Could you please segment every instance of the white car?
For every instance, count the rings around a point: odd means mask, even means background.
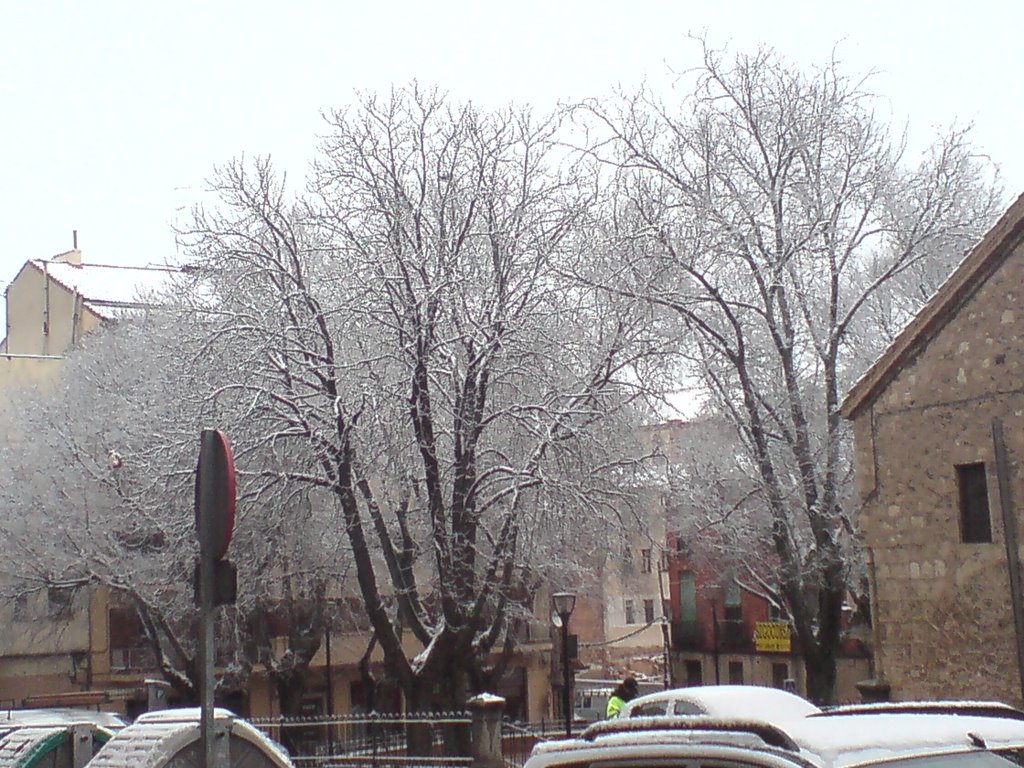
[[[818,707],[798,695],[779,689],[759,686],[741,685],[719,685],[715,686],[699,686],[673,689],[645,695],[632,700],[623,708],[620,718],[663,716],[755,717],[774,721],[803,717],[821,711]]]
[[[524,768],[749,768],[993,768],[1018,768],[1024,764],[1024,713],[996,703],[927,702],[921,704],[839,709],[773,722],[767,718],[724,718],[699,715],[625,718],[606,721],[591,726],[577,739],[544,742],[536,746]]]

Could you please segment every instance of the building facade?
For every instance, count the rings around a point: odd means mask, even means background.
[[[872,589],[877,673],[890,686],[893,699],[942,698],[999,699],[1019,706],[1024,702],[1018,656],[1024,635],[1019,607],[1024,442],[1024,196],[1016,202],[849,393],[841,410],[853,422],[859,495],[862,505],[861,528],[868,555]]]
[[[770,686],[806,695],[806,673],[799,649],[784,611],[753,585],[746,582],[724,563],[718,563],[714,557],[692,557],[692,546],[676,539],[677,551],[669,560],[672,676],[675,685],[688,686],[718,684]],[[870,676],[871,664],[868,646],[851,610],[846,615],[845,635],[837,662],[836,702],[843,703],[860,701],[857,684]]]

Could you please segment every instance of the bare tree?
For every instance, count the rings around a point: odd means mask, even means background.
[[[342,577],[346,556],[316,545],[332,522],[321,500],[310,500],[308,494],[266,495],[250,479],[254,465],[262,473],[287,457],[274,457],[251,448],[243,419],[212,397],[222,377],[234,376],[229,357],[212,362],[191,342],[198,337],[189,324],[201,324],[200,318],[169,315],[155,310],[96,332],[70,355],[53,387],[6,410],[11,437],[1,449],[4,515],[0,523],[8,547],[3,566],[6,590],[17,592],[63,585],[108,587],[116,601],[134,610],[161,672],[183,701],[197,701],[195,656],[196,618],[191,585],[196,553],[193,508],[194,475],[200,429],[214,423],[233,437],[240,475],[240,514],[230,554],[239,565],[240,594],[237,605],[224,609],[219,625],[220,693],[244,689],[255,664],[262,664],[278,687],[284,712],[300,697],[307,668],[324,635],[324,591]],[[282,653],[273,638],[286,638]]]
[[[949,132],[914,168],[907,164],[903,147],[875,111],[878,102],[833,61],[805,75],[768,50],[731,59],[704,46],[703,65],[691,74],[693,88],[677,106],[667,106],[645,91],[607,103],[593,102],[580,111],[593,132],[588,150],[615,170],[615,223],[621,264],[605,287],[619,295],[644,298],[678,324],[682,370],[703,378],[713,411],[732,421],[757,483],[761,506],[771,514],[770,536],[779,564],[775,598],[787,605],[807,668],[809,694],[819,701],[833,698],[841,614],[848,578],[847,540],[855,525],[849,499],[849,441],[837,408],[842,393],[874,353],[914,311],[998,212],[1000,195],[985,164],[973,155],[964,131]]]
[[[515,646],[514,618],[528,613],[539,575],[567,579],[575,555],[599,548],[607,509],[629,505],[619,480],[634,470],[624,440],[608,435],[639,412],[634,360],[648,352],[642,303],[565,282],[563,260],[583,243],[595,183],[582,164],[567,165],[556,141],[557,121],[510,109],[487,113],[414,86],[331,115],[309,195],[291,198],[266,161],[232,163],[216,175],[217,204],[198,211],[181,238],[193,268],[192,305],[211,320],[210,349],[238,346],[252,352],[217,398],[245,404],[246,418],[269,449],[300,446],[298,466],[265,473],[267,487],[282,483],[330,492],[336,498],[361,597],[377,642],[411,709],[462,704],[469,689],[498,674]],[[415,637],[423,651],[410,658],[402,646],[405,632]]]

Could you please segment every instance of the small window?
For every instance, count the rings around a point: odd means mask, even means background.
[[[992,539],[986,474],[984,462],[956,466],[959,493],[961,540],[965,543],[990,543]]]
[[[652,573],[652,549],[641,549],[641,556],[642,572],[647,574]]]
[[[691,702],[677,700],[673,703],[672,712],[675,715],[681,715],[698,716],[708,714],[705,708]]]
[[[730,684],[741,685],[744,683],[744,676],[743,661],[730,661],[728,665],[728,675]]]
[[[694,574],[688,572],[680,574],[679,586],[680,598],[680,619],[684,622],[695,622],[697,618],[696,587]]]
[[[630,710],[629,717],[643,717],[662,716],[667,714],[667,702],[651,702],[639,705]]]
[[[15,597],[14,608],[14,614],[15,618],[23,619],[30,617],[31,608],[29,596],[27,593],[20,593]]]
[[[726,588],[725,594],[724,619],[727,621],[741,621],[743,616],[742,613],[742,599],[740,586],[736,582],[732,582]]]
[[[636,623],[636,618],[634,604],[632,600],[626,600],[624,604],[625,624],[631,625]]]
[[[644,619],[645,623],[650,624],[655,621],[655,604],[654,600],[644,600]]]

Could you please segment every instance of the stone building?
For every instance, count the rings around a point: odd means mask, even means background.
[[[841,410],[854,426],[862,529],[872,583],[877,675],[889,683],[893,699],[938,698],[982,698],[1023,704],[1017,651],[1024,629],[1014,618],[1014,591],[1019,595],[1020,520],[1024,496],[1021,462],[1024,458],[1024,211],[1024,195],[1017,200],[884,353],[849,392]]]

